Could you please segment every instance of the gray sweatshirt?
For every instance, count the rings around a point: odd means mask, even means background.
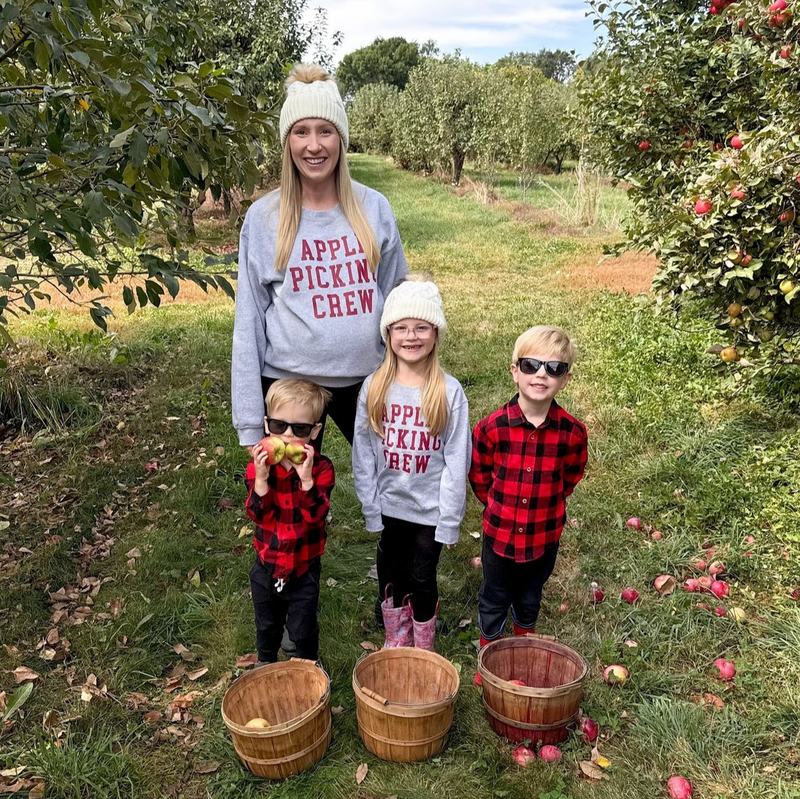
[[[240,235],[239,270],[232,354],[232,404],[233,422],[242,445],[256,444],[263,436],[264,401],[260,376],[304,378],[329,388],[355,384],[377,368],[385,352],[378,328],[386,294],[409,272],[394,216],[386,199],[376,191],[355,182],[354,188],[376,237],[382,255],[376,275],[370,272],[363,250],[339,206],[327,211],[304,210],[287,269],[278,271],[274,266],[278,220],[278,190],[264,196],[249,207]]]
[[[471,457],[471,440],[467,398],[459,382],[446,374],[448,417],[446,428],[441,436],[431,436],[422,415],[421,389],[393,384],[386,397],[382,439],[368,425],[366,398],[372,375],[366,380],[359,394],[353,448],[353,468],[356,492],[361,503],[367,530],[376,533],[383,529],[381,515],[436,527],[435,540],[444,544],[454,544],[458,541],[460,525],[465,512],[467,475]]]

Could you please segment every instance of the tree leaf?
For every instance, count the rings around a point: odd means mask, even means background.
[[[2,718],[3,723],[10,718],[28,700],[32,693],[34,688],[32,680],[23,685],[8,697],[6,708]]]
[[[365,763],[359,764],[356,774],[356,782],[359,786],[365,779],[368,773],[369,769],[368,765]]]

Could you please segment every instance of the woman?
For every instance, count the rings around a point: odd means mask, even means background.
[[[240,236],[239,273],[232,353],[232,417],[242,445],[254,446],[264,435],[264,397],[270,384],[281,377],[305,378],[326,387],[333,396],[322,421],[330,414],[348,441],[352,443],[357,399],[363,379],[379,365],[384,354],[379,329],[385,296],[408,271],[394,216],[386,199],[376,191],[351,181],[347,165],[348,119],[336,85],[321,67],[299,64],[290,72],[279,124],[283,156],[280,188],[255,202],[247,212]],[[324,427],[314,443],[320,448]]]

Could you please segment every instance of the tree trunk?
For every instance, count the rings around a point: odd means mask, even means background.
[[[224,189],[222,192],[223,207],[226,218],[228,218],[231,216],[232,208],[232,198],[230,192]]]
[[[185,191],[181,193],[181,201],[178,207],[181,220],[181,225],[185,234],[191,237],[196,236],[196,231],[193,217],[194,205],[191,191],[187,192]]]
[[[460,183],[460,178],[462,173],[465,160],[465,155],[459,148],[454,148],[453,153],[452,178],[452,184],[457,187]]]

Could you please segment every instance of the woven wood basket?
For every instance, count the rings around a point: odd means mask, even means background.
[[[439,754],[442,750],[453,721],[454,708],[459,687],[459,674],[450,662],[436,653],[414,648],[385,649],[368,655],[357,662],[353,672],[352,683],[355,694],[359,733],[367,749],[381,759],[396,762],[414,762],[426,760]]]
[[[234,747],[244,766],[257,776],[273,779],[281,779],[298,774],[310,768],[323,757],[331,740],[330,680],[325,671],[311,660],[293,659],[289,661],[260,667],[243,675],[227,690],[222,703],[222,717],[232,736]],[[270,724],[269,728],[246,728],[246,722],[257,717],[265,718]]]
[[[478,669],[483,681],[483,702],[492,728],[500,735],[516,742],[528,739],[535,743],[557,744],[568,736],[568,727],[576,722],[583,694],[583,681],[588,671],[586,661],[574,650],[550,636],[530,634],[492,641],[479,652]],[[513,679],[524,681],[526,686],[519,686],[509,683]]]

